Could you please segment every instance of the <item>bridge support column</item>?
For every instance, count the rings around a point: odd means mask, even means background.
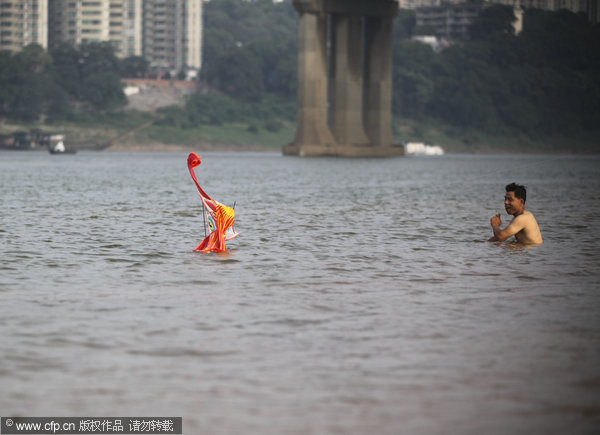
[[[389,54],[393,52],[392,43],[392,17],[365,17],[365,49],[367,61],[366,65],[365,90],[365,125],[371,144],[375,146],[385,146],[393,143],[391,110],[392,106],[392,56]]]
[[[297,126],[293,143],[282,148],[285,155],[322,156],[384,157],[402,155],[404,149],[400,146],[394,146],[391,128],[392,58],[392,20],[398,9],[397,0],[293,0],[294,7],[300,13],[299,34]]]
[[[355,48],[362,46],[362,16],[333,15],[332,20],[332,70],[330,74],[332,78],[332,94],[330,109],[330,122],[334,136],[339,144],[367,146],[369,141],[363,127],[363,50]]]
[[[294,143],[298,147],[302,146],[321,145],[332,145],[335,141],[327,124],[327,18],[326,14],[301,13],[299,27],[299,49],[298,68],[299,80],[297,116],[297,126]]]

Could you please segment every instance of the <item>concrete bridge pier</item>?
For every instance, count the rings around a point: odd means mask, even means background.
[[[294,7],[299,12],[298,103],[297,128],[293,143],[284,147],[283,152],[287,155],[314,156],[382,157],[403,155],[402,146],[394,146],[391,128],[392,24],[398,7],[397,0],[293,0]]]
[[[323,14],[307,14],[300,15],[299,28],[299,44],[298,75],[303,78],[299,82],[298,107],[303,109],[298,111],[297,124],[303,127],[296,129],[294,144],[321,144],[325,146],[332,146],[335,142],[327,123],[327,16]]]
[[[365,22],[365,50],[367,58],[365,100],[365,127],[371,143],[375,146],[384,147],[394,142],[391,126],[392,120],[391,112],[392,102],[392,55],[393,51],[392,42],[393,17],[386,16],[384,17],[366,17]]]
[[[331,20],[332,27],[331,32],[332,38],[330,44],[332,53],[330,76],[331,94],[329,120],[337,144],[345,144],[351,146],[369,146],[369,140],[364,130],[363,115],[363,60],[362,39],[362,20],[361,16],[334,15]]]

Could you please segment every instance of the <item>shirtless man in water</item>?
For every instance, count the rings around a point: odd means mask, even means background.
[[[526,193],[526,187],[512,183],[506,186],[506,193],[504,203],[505,209],[507,213],[514,216],[507,228],[501,229],[502,222],[499,214],[491,218],[490,222],[493,230],[494,236],[487,241],[491,242],[497,241],[501,242],[514,235],[518,243],[523,244],[542,244],[543,240],[541,234],[538,224],[533,214],[525,209]]]

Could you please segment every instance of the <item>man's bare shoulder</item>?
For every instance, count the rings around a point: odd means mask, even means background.
[[[521,222],[537,222],[534,215],[529,211],[524,209],[523,213],[513,219],[513,221],[515,221],[519,220]]]
[[[513,217],[509,224],[507,228],[511,227],[510,228],[514,231],[519,231],[529,226],[534,222],[536,222],[534,216],[529,211],[524,211],[523,213],[517,216]]]
[[[519,242],[530,243],[535,243],[537,244],[542,243],[542,238],[540,230],[536,219],[534,215],[530,211],[525,210],[522,214],[514,218],[512,223],[523,229],[519,233],[515,235]]]

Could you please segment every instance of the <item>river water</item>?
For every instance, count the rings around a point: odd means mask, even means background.
[[[599,434],[600,428],[600,156],[455,155],[385,159],[312,159],[257,153],[204,153],[197,178],[210,196],[235,208],[238,238],[228,243],[228,255],[192,253],[204,236],[201,203],[186,166],[186,153],[82,153],[60,156],[37,152],[0,152],[0,416],[183,416],[184,434]],[[537,216],[545,244],[529,248],[484,242],[491,236],[489,217],[503,210],[504,184],[514,181],[528,185],[527,207]]]

